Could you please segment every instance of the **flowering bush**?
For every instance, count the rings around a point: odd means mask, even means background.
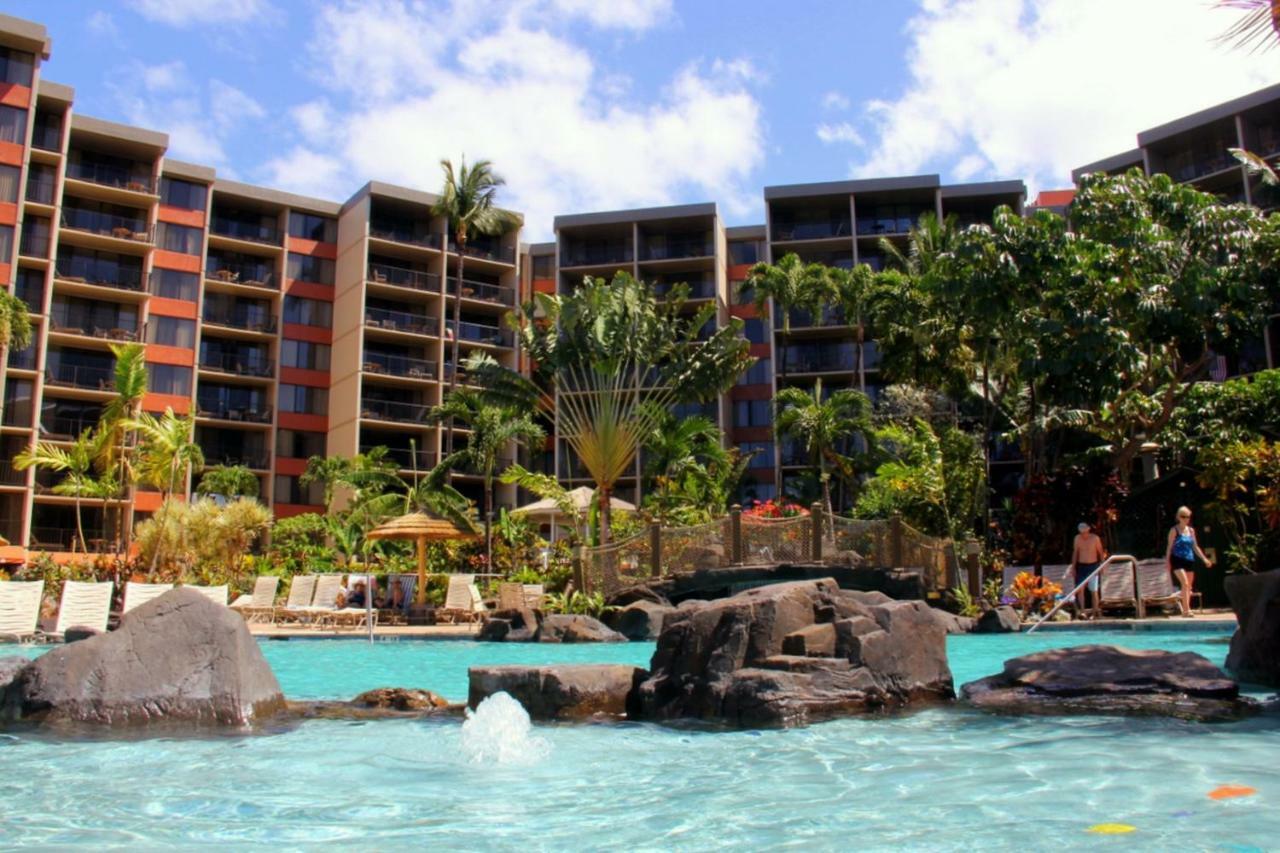
[[[1015,578],[1008,592],[1014,604],[1024,616],[1037,609],[1046,612],[1052,608],[1056,596],[1062,593],[1061,586],[1029,572],[1021,572]]]
[[[807,516],[809,512],[800,505],[783,500],[777,501],[770,499],[763,502],[758,502],[753,506],[743,511],[744,515],[754,518],[773,519]]]

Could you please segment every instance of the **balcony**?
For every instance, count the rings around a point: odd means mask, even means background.
[[[278,289],[277,278],[272,266],[245,260],[240,260],[211,255],[206,260],[205,277],[210,280],[270,289]]]
[[[846,218],[832,219],[802,222],[794,221],[774,221],[772,229],[772,240],[777,241],[797,241],[829,239],[852,236],[850,219]]]
[[[78,161],[67,163],[66,172],[67,178],[140,193],[155,194],[155,183],[152,176],[139,171],[109,164]],[[48,150],[57,150],[51,146]]]
[[[207,308],[201,321],[206,325],[269,334],[274,334],[277,329],[277,318],[260,310],[256,311],[231,309],[221,310],[211,310]]]
[[[1241,163],[1228,153],[1192,160],[1188,157],[1170,158],[1169,173],[1176,181],[1183,182],[1191,181],[1212,174],[1233,168],[1239,168]]]
[[[56,180],[54,176],[49,174],[28,176],[25,198],[28,202],[45,205],[54,205],[56,193]]]
[[[393,285],[426,292],[439,292],[440,279],[438,275],[417,270],[378,263],[369,265],[368,280],[373,283]]]
[[[78,533],[76,527],[54,527],[41,525],[32,527],[29,544],[31,550],[68,552],[74,550],[81,550],[80,545],[72,545],[79,542]],[[93,530],[86,528],[85,533],[87,542],[82,550],[91,553],[106,553],[115,550],[114,544],[104,531]]]
[[[814,313],[808,310],[800,309],[791,309],[790,314],[790,325],[792,329],[811,328],[838,327],[845,325],[843,310],[837,306],[827,306],[822,310],[821,314],[815,317]],[[775,328],[781,328],[781,315],[775,317]]]
[[[83,410],[76,414],[56,414],[57,410],[53,409],[53,414],[46,413],[41,419],[39,424],[42,437],[53,440],[71,440],[86,430],[96,427],[100,419],[100,410],[91,411]],[[64,403],[69,401],[58,401]]]
[[[269,424],[272,419],[272,412],[270,407],[251,403],[237,404],[227,400],[206,399],[197,401],[196,417],[201,418],[216,419],[257,424]]]
[[[210,234],[238,240],[273,246],[282,246],[281,232],[277,224],[263,221],[241,219],[223,215],[213,214],[210,224]]]
[[[114,368],[106,366],[66,364],[58,363],[48,367],[45,380],[46,385],[99,391],[110,391],[114,389]]]
[[[511,347],[514,343],[513,333],[508,329],[471,322],[462,321],[459,325],[459,341],[503,347]],[[450,336],[454,327],[453,321],[449,321],[446,325],[446,339]]]
[[[47,259],[50,254],[52,242],[47,227],[43,228],[33,227],[33,221],[29,219],[25,228],[24,226],[19,243],[18,255],[25,257]]]
[[[426,416],[430,408],[425,404],[365,398],[361,402],[361,418],[412,424],[425,425]]]
[[[154,229],[141,218],[127,217],[74,207],[64,207],[61,222],[62,228],[145,244],[154,243]]]
[[[362,366],[363,372],[406,378],[434,380],[437,374],[437,364],[433,361],[406,356],[365,351]]]
[[[560,267],[597,266],[619,264],[629,264],[633,261],[634,255],[630,246],[612,245],[596,246],[581,246],[567,245],[561,253]]]
[[[439,318],[423,315],[374,307],[370,307],[365,309],[365,322],[368,327],[424,335],[434,335],[438,333],[439,325]]]
[[[93,321],[100,318],[92,318],[88,316],[72,314],[68,312],[58,312],[55,308],[50,327],[51,333],[76,335],[118,342],[135,342],[139,339],[136,327],[130,328],[118,321],[109,326],[98,325]]]
[[[463,278],[461,292],[463,298],[507,306],[514,306],[515,296],[515,288],[489,283],[475,281]],[[456,278],[450,277],[447,282],[446,291],[451,295],[458,293],[458,282]]]
[[[7,363],[10,370],[18,370],[35,371],[37,362],[37,347],[33,345],[20,350],[10,347],[8,351]]]
[[[274,376],[274,362],[258,351],[205,351],[200,352],[199,366],[203,370],[255,378],[270,378]]]
[[[670,240],[656,240],[645,245],[642,250],[641,261],[658,261],[684,259],[712,256],[714,252],[713,244],[708,240],[701,239],[681,240],[668,239]]]
[[[412,450],[408,448],[394,448],[373,444],[360,444],[359,452],[364,454],[379,448],[385,450],[385,456],[402,470],[416,469],[420,471],[427,471],[435,467],[436,461],[436,454],[422,449]]]
[[[230,467],[241,466],[254,470],[270,470],[270,456],[265,450],[224,447],[202,445],[206,467],[221,465]]]
[[[662,281],[654,283],[653,290],[656,297],[661,298],[666,298],[670,296],[674,287],[678,284],[686,284],[688,291],[687,298],[691,300],[711,299],[716,297],[716,283],[711,280],[695,280],[691,281]]]
[[[61,120],[56,117],[46,113],[47,114],[38,114],[33,127],[32,146],[37,149],[54,152],[61,152],[62,130]]]
[[[438,233],[421,233],[409,228],[398,227],[393,225],[381,225],[370,223],[369,238],[438,250],[442,247],[442,235]]]
[[[510,264],[515,264],[515,250],[511,247],[506,247],[483,241],[472,240],[468,242],[465,248],[461,253],[467,257],[476,258]],[[451,238],[449,244],[449,251],[458,253],[458,244]]]
[[[12,461],[8,460],[0,460],[0,485],[11,486],[25,486],[27,479],[27,471],[17,469]]]

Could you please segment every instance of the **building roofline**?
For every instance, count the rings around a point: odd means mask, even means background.
[[[1139,165],[1144,162],[1143,153],[1140,148],[1136,148],[1101,159],[1072,170],[1072,182],[1077,184],[1083,175],[1093,172],[1110,172],[1116,169],[1131,165]]]
[[[691,218],[703,216],[717,217],[718,213],[717,203],[713,202],[620,210],[604,211],[556,216],[552,225],[556,231],[563,227],[577,227],[682,218]]]
[[[757,225],[733,226],[725,228],[727,240],[734,240],[766,239],[767,234],[765,224],[759,224]]]
[[[0,42],[24,50],[39,54],[42,60],[48,60],[51,54],[52,43],[45,26],[40,23],[0,13]]]
[[[168,148],[169,138],[166,133],[118,123],[73,112],[71,120],[71,131],[123,140],[144,146],[154,148],[161,152]]]
[[[216,168],[173,159],[165,158],[162,164],[161,174],[165,176],[196,180],[211,183],[216,180]]]
[[[1231,117],[1236,114],[1280,99],[1280,84],[1275,84],[1245,95],[1229,100],[1138,133],[1137,140],[1139,147],[1145,147],[1212,122]]]
[[[219,179],[213,185],[214,192],[276,204],[292,208],[298,208],[317,213],[336,216],[340,213],[342,205],[334,201],[315,198],[238,182]]]
[[[862,192],[879,192],[916,189],[931,189],[941,186],[940,176],[936,174],[903,176],[785,185],[765,186],[764,191],[765,201],[823,196],[828,195],[847,195]]]
[[[540,256],[545,255],[555,255],[556,242],[540,242],[538,243],[531,243],[526,245],[528,254]]]
[[[42,78],[38,82],[36,92],[37,98],[54,100],[69,105],[74,101],[74,88],[68,85],[58,83]]]
[[[960,198],[996,195],[1017,195],[1025,197],[1027,190],[1025,182],[1019,179],[944,185],[940,189],[941,196],[945,199],[950,198]]]

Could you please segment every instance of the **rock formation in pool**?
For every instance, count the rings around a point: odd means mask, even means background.
[[[508,642],[577,643],[606,642],[625,642],[627,638],[593,617],[579,614],[560,614],[548,613],[538,610],[521,609],[496,611],[486,621],[476,639],[484,641]]]
[[[963,685],[960,696],[978,709],[1008,714],[1068,715],[1085,714],[1168,716],[1207,721],[1236,719],[1257,709],[1255,703],[1239,695],[1237,683],[1205,657],[1191,652],[1176,653],[1157,650],[1134,650],[1101,644],[1045,651],[1008,660],[1002,673]]]
[[[619,717],[626,715],[628,695],[647,673],[642,669],[625,665],[565,665],[540,666],[506,666],[472,667],[469,671],[469,706],[474,710],[485,699],[502,691],[517,699],[533,720],[569,720],[600,716]]]
[[[0,721],[48,724],[75,723],[116,726],[170,723],[199,726],[246,726],[286,708],[279,684],[240,615],[192,590],[177,588],[123,616],[119,629],[52,650],[21,668],[0,691]]]
[[[898,709],[913,703],[947,701],[954,697],[952,676],[947,663],[945,629],[923,601],[892,601],[880,594],[841,590],[833,579],[770,585],[667,614],[652,662],[650,676],[630,695],[630,718],[667,721],[692,718],[739,726],[796,725],[833,717]]]
[[[1239,622],[1232,639],[1225,666],[1241,680],[1275,687],[1280,685],[1280,569],[1249,575],[1228,575],[1224,582],[1225,590]]]

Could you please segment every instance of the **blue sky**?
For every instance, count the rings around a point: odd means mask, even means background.
[[[645,0],[138,0],[96,4],[63,0],[9,0],[5,12],[45,23],[55,42],[46,77],[75,87],[77,111],[170,132],[172,156],[216,166],[222,176],[340,199],[371,178],[435,189],[440,156],[489,156],[508,181],[504,203],[528,213],[528,238],[546,238],[554,214],[711,200],[731,224],[760,221],[763,185],[935,171],[948,180],[1026,179],[1033,190],[1065,184],[1072,167],[1132,146],[1136,131],[1280,80],[1280,51],[1249,55],[1225,49],[1212,41],[1235,17],[1202,0],[868,0],[716,3]]]

